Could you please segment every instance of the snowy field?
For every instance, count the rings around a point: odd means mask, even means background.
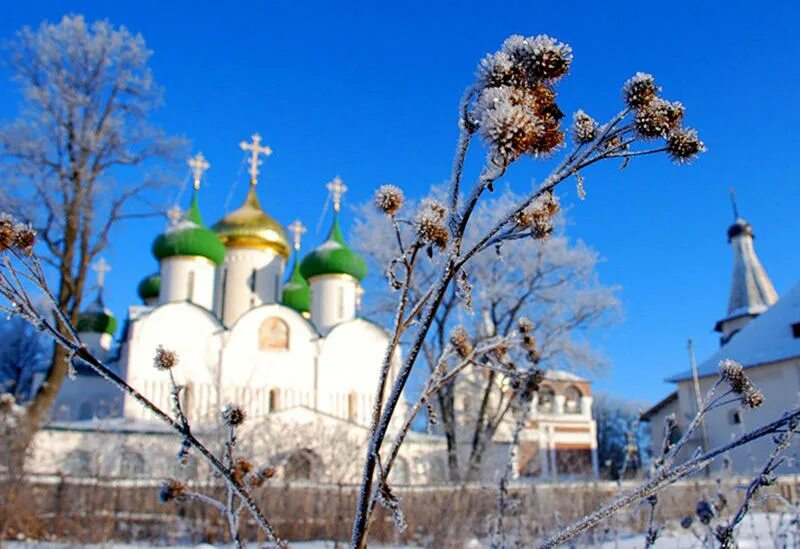
[[[738,542],[739,549],[766,549],[778,547],[800,547],[800,531],[796,525],[792,524],[793,517],[786,514],[770,513],[752,513],[745,518],[739,529]],[[145,544],[98,544],[88,545],[61,543],[16,541],[2,543],[2,547],[17,549],[68,549],[82,547],[97,549],[136,549],[152,546]],[[703,547],[701,541],[688,530],[662,532],[656,544],[656,548],[673,549],[683,549]],[[638,549],[644,547],[644,535],[628,536],[620,535],[595,545],[577,544],[578,547],[596,547],[604,549]],[[298,549],[325,549],[346,548],[349,544],[345,542],[314,541],[290,543],[290,547]],[[188,544],[164,546],[170,549],[205,549],[234,547],[230,545]],[[414,546],[402,545],[371,544],[370,547],[376,549],[418,549]],[[487,546],[476,539],[465,545],[466,549],[477,549]],[[708,534],[708,530],[702,531],[695,525],[695,531],[701,538]],[[260,546],[256,544],[251,544],[246,547],[256,548]],[[718,544],[712,543],[708,547],[714,547]]]

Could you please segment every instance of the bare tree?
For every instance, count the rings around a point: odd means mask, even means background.
[[[17,401],[24,401],[29,397],[33,388],[34,374],[42,369],[49,357],[50,347],[50,341],[29,323],[22,319],[14,317],[0,322],[0,393],[11,393]]]
[[[120,220],[136,215],[128,209],[131,202],[159,181],[149,170],[173,156],[183,141],[168,137],[149,122],[148,115],[159,105],[162,95],[147,64],[151,54],[141,36],[103,20],[89,24],[82,16],[65,16],[58,24],[44,22],[35,30],[25,26],[7,46],[7,60],[24,99],[19,119],[0,129],[5,191],[0,196],[5,208],[35,228],[44,251],[43,259],[55,272],[57,305],[75,326],[85,289],[87,270],[93,259],[107,246],[111,228]],[[47,377],[26,408],[24,425],[30,436],[20,439],[26,443],[50,408],[69,368],[64,350],[57,345]]]
[[[624,470],[629,473],[641,468],[645,451],[649,445],[643,440],[645,436],[644,429],[638,421],[641,407],[633,402],[625,400],[603,392],[593,394],[592,414],[597,426],[597,444],[598,460],[602,476],[617,480],[620,474]]]
[[[596,275],[597,253],[582,242],[573,242],[563,234],[564,218],[560,215],[554,220],[553,233],[547,239],[523,238],[504,243],[500,249],[491,248],[481,251],[472,260],[468,283],[473,289],[468,304],[462,297],[462,289],[456,282],[451,285],[434,317],[432,327],[422,346],[422,358],[432,373],[449,342],[449,334],[456,325],[464,325],[472,342],[479,343],[495,336],[510,336],[521,318],[528,318],[535,327],[535,336],[540,349],[542,366],[570,370],[596,370],[604,364],[604,358],[590,346],[584,334],[606,325],[613,319],[619,308],[614,288],[602,285]],[[437,419],[447,440],[449,476],[451,480],[474,480],[479,471],[485,451],[500,425],[506,420],[512,401],[503,390],[503,379],[492,370],[486,375],[473,375],[478,368],[471,368],[436,393]],[[360,249],[382,275],[397,253],[385,244],[394,237],[392,223],[370,203],[360,206],[355,231]],[[472,240],[496,223],[501,215],[523,198],[508,190],[501,195],[487,200],[478,206],[466,237]],[[419,300],[431,286],[442,259],[439,254],[427,261],[418,262],[410,290],[410,299]],[[397,299],[390,282],[373,302],[373,312],[384,318],[393,307]],[[456,394],[469,394],[475,405],[466,410],[456,407]],[[406,241],[413,237],[413,227],[401,224],[400,231]],[[409,201],[397,215],[415,211],[419,204]],[[468,446],[465,465],[459,462],[459,446]],[[427,200],[439,198],[443,191],[435,188]]]

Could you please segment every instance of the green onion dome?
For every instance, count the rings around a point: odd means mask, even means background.
[[[340,228],[338,214],[336,214],[327,240],[304,258],[300,267],[301,274],[308,280],[316,276],[338,274],[344,274],[349,275],[360,281],[367,275],[367,267],[365,261],[357,254],[348,247],[344,239]]]
[[[142,279],[137,288],[138,295],[143,301],[147,301],[148,299],[157,298],[160,292],[160,273],[154,273]]]
[[[117,327],[117,322],[111,311],[104,307],[100,293],[99,292],[97,298],[89,305],[85,311],[79,313],[77,325],[77,333],[85,332],[113,334]]]
[[[291,274],[283,289],[282,304],[291,308],[300,313],[306,313],[310,311],[310,288],[307,281],[300,272],[299,258],[295,257]]]
[[[153,243],[152,248],[153,255],[159,260],[170,257],[179,256],[188,256],[203,257],[218,265],[224,261],[226,249],[214,232],[206,228],[199,210],[197,199],[197,194],[195,190],[190,208],[185,219],[170,227],[163,234],[158,236]]]

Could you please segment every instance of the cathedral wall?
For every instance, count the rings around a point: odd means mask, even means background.
[[[388,342],[388,336],[382,329],[369,322],[359,319],[337,325],[323,340],[319,361],[320,410],[340,417],[344,417],[361,424],[368,424],[379,373]]]
[[[172,402],[168,373],[155,368],[153,363],[158,345],[176,352],[179,360],[173,371],[177,383],[188,386],[186,393],[190,401],[186,403],[191,418],[210,408],[218,410],[219,404],[215,389],[219,372],[222,338],[222,327],[211,314],[198,306],[186,303],[174,303],[159,306],[130,324],[128,343],[124,349],[128,383],[148,396],[162,409],[172,410]],[[131,418],[149,418],[149,412],[144,411],[138,403],[126,396],[125,415]]]
[[[231,329],[224,352],[220,379],[225,397],[242,405],[249,414],[260,415],[298,405],[314,407],[316,392],[316,356],[319,336],[307,320],[291,309],[282,305],[272,304],[256,308],[241,316]]]
[[[210,261],[203,257],[175,256],[161,259],[161,278],[159,300],[161,304],[184,301],[189,301],[207,309],[211,311],[213,304],[216,266]]]
[[[350,275],[324,275],[313,277],[309,282],[311,289],[311,312],[312,320],[320,331],[324,333],[339,323],[354,319],[356,315],[357,291],[360,284]]]
[[[224,265],[221,269],[217,286],[219,294],[218,307],[225,325],[230,326],[243,314],[250,309],[260,305],[278,302],[282,291],[282,280],[285,264],[285,259],[270,249],[264,250],[245,248],[232,248],[227,251]]]

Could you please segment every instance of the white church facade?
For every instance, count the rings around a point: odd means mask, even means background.
[[[726,233],[733,252],[733,272],[727,314],[713,327],[720,335],[720,348],[697,365],[697,391],[692,370],[680,372],[666,380],[675,384],[677,388],[644,414],[644,419],[651,423],[652,455],[660,453],[663,443],[665,418],[673,414],[678,424],[672,436],[675,440],[682,435],[697,412],[697,393],[704,397],[718,378],[720,361],[727,359],[735,360],[744,366],[747,375],[764,395],[764,404],[756,409],[746,409],[736,403],[710,411],[685,448],[683,457],[690,457],[699,447],[705,451],[721,446],[751,430],[778,418],[786,411],[800,405],[800,283],[796,285],[780,298],[754,250],[754,231],[752,225],[738,215],[735,207],[736,219]],[[770,437],[733,451],[712,465],[713,470],[727,465],[734,474],[750,474],[764,463],[774,446]],[[795,459],[798,447],[796,442],[786,453]]]
[[[385,329],[359,315],[367,264],[347,243],[340,225],[340,202],[346,188],[338,177],[327,185],[335,208],[327,239],[305,256],[300,256],[300,238],[305,228],[297,221],[290,225],[291,242],[283,226],[264,211],[257,196],[260,156],[271,153],[256,134],[251,142],[240,144],[250,155],[250,184],[243,205],[209,228],[201,215],[198,188],[207,163],[201,154],[190,160],[195,188],[187,211],[171,210],[169,225],[151,246],[160,271],[143,279],[138,289],[142,304],[131,306],[116,350],[111,348],[117,320],[103,305],[101,293],[82,315],[78,329],[83,340],[103,358],[110,359],[124,379],[166,412],[174,410],[170,375],[152,365],[159,346],[177,353],[178,364],[170,370],[181,390],[181,405],[196,432],[212,438],[218,430],[220,408],[233,401],[247,412],[250,452],[272,462],[286,478],[345,483],[357,479],[379,371],[390,337]],[[179,439],[163,428],[147,410],[86,368],[78,368],[76,381],[66,381],[58,398],[51,424],[36,437],[37,469],[44,472],[62,471],[73,474],[165,476],[173,469]],[[587,380],[555,372],[547,385],[546,402],[538,405],[524,437],[524,457],[517,467],[520,477],[559,477],[557,451],[579,450],[585,466],[568,474],[590,476],[596,473],[596,435],[591,413],[591,390]],[[394,482],[434,482],[446,478],[445,440],[442,436],[411,432],[403,447]],[[484,477],[494,478],[498,463],[506,455],[510,436],[500,432],[486,462]],[[396,414],[398,422],[404,420],[408,404],[404,399]],[[399,350],[391,361],[396,369],[401,358]]]

